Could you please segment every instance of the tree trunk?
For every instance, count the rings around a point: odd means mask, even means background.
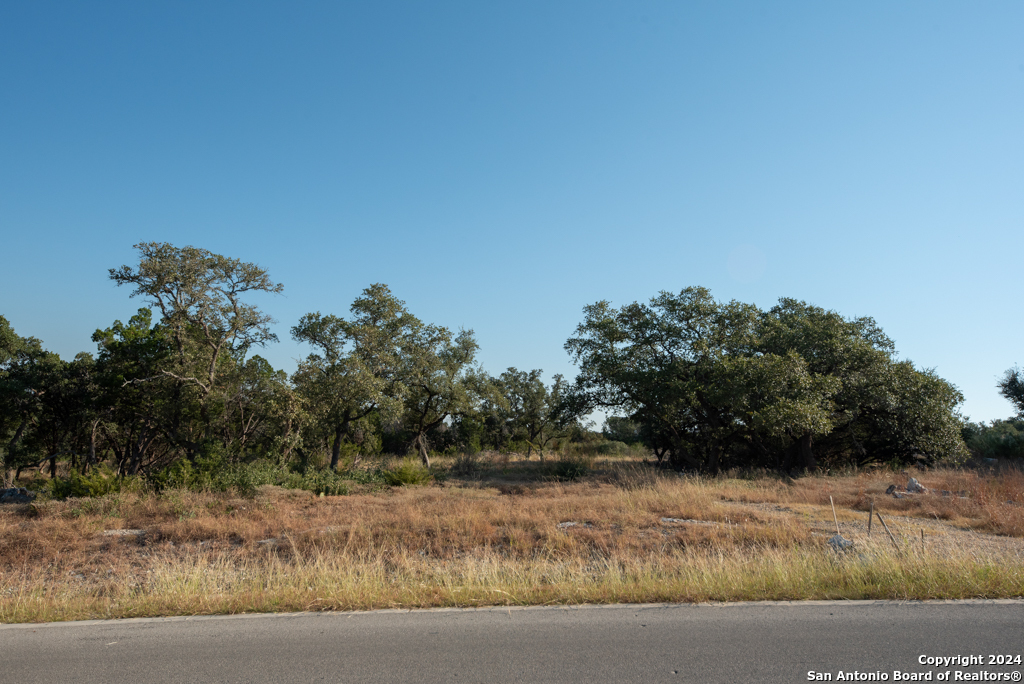
[[[812,470],[816,469],[818,465],[812,450],[812,434],[808,432],[801,436],[798,441],[797,446],[798,467],[804,470]]]
[[[422,463],[424,467],[429,468],[431,464],[427,448],[426,447],[426,436],[421,433],[417,435],[416,442]]]
[[[706,469],[713,474],[718,474],[720,471],[720,466],[722,449],[721,445],[714,441],[709,448],[708,460],[706,464]]]
[[[343,424],[339,424],[336,428],[335,435],[332,447],[332,453],[330,467],[332,471],[336,470],[340,457],[340,449],[343,436],[345,431]]]
[[[88,468],[96,463],[96,453],[97,431],[99,423],[98,420],[93,422],[93,424],[90,436],[89,454],[85,464],[83,466],[83,476],[88,470]]]
[[[848,433],[853,443],[862,464],[867,460],[867,451],[863,444],[858,439],[855,433],[854,424],[858,416],[855,413],[847,425]]]
[[[14,450],[22,438],[30,422],[30,418],[24,418],[17,429],[8,446],[8,453]]]

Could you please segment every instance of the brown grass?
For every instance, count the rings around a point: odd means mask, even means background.
[[[341,497],[316,497],[307,492],[265,488],[254,498],[173,490],[162,495],[123,493],[99,499],[56,501],[0,509],[0,621],[16,621],[248,611],[519,603],[834,598],[944,598],[1024,595],[1024,517],[1020,501],[1024,476],[1013,471],[996,477],[958,471],[929,471],[912,474],[928,488],[953,492],[896,499],[883,494],[888,484],[905,484],[908,475],[879,472],[789,480],[766,476],[755,479],[682,477],[635,463],[606,461],[579,483],[517,478],[513,463],[496,481],[476,478]],[[856,541],[855,552],[838,556],[824,543],[835,532],[828,496],[834,500],[843,535]],[[898,536],[898,552],[877,525],[870,539],[866,534],[867,511],[872,501]],[[106,536],[104,530],[141,529],[144,535]],[[926,545],[918,542],[919,529],[926,530]]]
[[[1010,469],[997,475],[964,470],[905,471],[901,473],[878,470],[843,476],[813,476],[792,480],[765,477],[754,480],[725,480],[719,490],[721,498],[728,501],[766,503],[802,503],[826,506],[831,495],[837,507],[860,511],[868,511],[873,501],[875,510],[903,516],[943,520],[959,526],[1011,537],[1024,537],[1024,471]],[[905,486],[910,477],[914,477],[930,491],[923,495],[905,495],[901,500],[884,494],[890,484]]]

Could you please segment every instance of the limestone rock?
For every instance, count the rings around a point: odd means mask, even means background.
[[[30,503],[36,497],[36,493],[30,491],[23,487],[19,488],[0,489],[0,503]]]

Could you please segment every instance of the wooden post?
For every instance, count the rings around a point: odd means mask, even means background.
[[[870,536],[872,527],[872,519],[874,515],[874,505],[873,500],[870,503],[870,507],[868,523],[867,532],[868,536]]]
[[[883,525],[884,528],[888,534],[897,551],[900,550],[899,546],[892,533],[889,529],[883,518],[881,517],[880,513],[876,513],[877,517]]]
[[[833,500],[831,495],[830,498],[830,502],[832,509],[835,524],[837,532],[837,535],[841,536]]]

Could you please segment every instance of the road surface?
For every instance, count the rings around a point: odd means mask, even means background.
[[[865,601],[691,605],[647,605],[291,614],[54,623],[42,625],[0,625],[0,681],[12,684],[65,682],[102,683],[210,682],[281,683],[296,682],[589,682],[763,682],[771,684],[812,681],[820,674],[832,676],[818,681],[850,681],[852,673],[879,673],[896,682],[894,672],[931,674],[931,681],[973,681],[984,672],[1019,677],[1024,646],[1024,601],[910,602]],[[958,656],[981,656],[982,664],[960,661],[936,665],[920,659]],[[1008,656],[1011,664],[989,663]]]

